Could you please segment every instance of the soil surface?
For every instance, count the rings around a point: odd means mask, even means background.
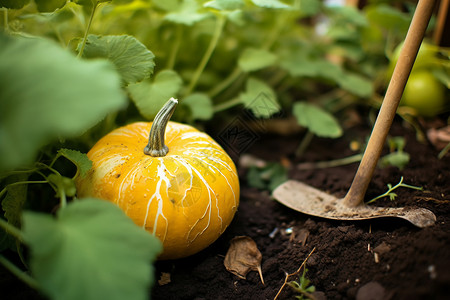
[[[287,273],[294,273],[313,249],[316,249],[306,263],[308,271],[306,276],[316,288],[315,299],[448,299],[450,290],[450,155],[437,160],[438,151],[430,144],[417,142],[415,130],[404,127],[400,120],[396,120],[390,132],[390,136],[402,136],[406,138],[405,151],[410,154],[410,162],[402,171],[395,167],[377,168],[366,195],[370,199],[385,192],[389,183],[395,185],[403,175],[404,183],[424,187],[424,192],[400,187],[396,192],[399,196],[392,202],[387,198],[376,201],[377,206],[422,207],[431,210],[438,218],[434,226],[420,229],[403,220],[390,218],[354,222],[329,220],[308,216],[285,207],[272,199],[269,192],[250,187],[245,180],[245,168],[240,167],[241,179],[241,201],[239,209],[233,221],[221,238],[208,248],[197,255],[185,259],[157,263],[157,278],[164,273],[170,274],[170,283],[154,286],[153,299],[273,299],[281,287]],[[293,155],[302,137],[302,133],[289,137],[268,137],[257,139],[247,152],[266,161],[280,161],[291,165],[289,177],[341,197],[346,194],[359,163],[337,167],[304,171],[296,169],[297,163],[336,159],[355,154],[348,148],[351,141],[364,141],[372,129],[368,126],[358,126],[346,131],[344,138],[334,140],[314,138],[304,155],[299,161]],[[236,236],[249,236],[256,242],[262,255],[262,270],[265,286],[261,282],[257,272],[249,272],[245,281],[225,270],[223,262],[231,240]],[[285,286],[278,299],[294,299],[296,295],[290,286]]]
[[[313,249],[315,250],[306,263],[308,271],[306,276],[316,288],[315,299],[448,299],[450,290],[450,154],[439,160],[437,151],[429,142],[418,142],[415,131],[396,119],[389,135],[406,137],[405,151],[412,157],[409,163],[402,171],[395,167],[377,168],[365,197],[370,199],[386,191],[388,182],[395,185],[403,175],[405,183],[423,187],[424,191],[401,188],[395,191],[399,195],[394,202],[386,198],[377,201],[376,206],[421,207],[431,210],[438,218],[434,226],[420,229],[403,220],[390,218],[361,221],[334,221],[309,216],[289,209],[271,198],[270,192],[256,189],[248,186],[245,167],[238,167],[241,178],[241,191],[240,206],[231,225],[219,239],[204,251],[185,259],[156,262],[156,278],[162,280],[156,283],[151,293],[152,299],[161,300],[180,299],[273,299],[282,286],[287,273],[295,272]],[[298,163],[320,161],[340,158],[355,154],[349,147],[351,141],[364,141],[372,128],[367,124],[360,124],[346,130],[344,137],[335,140],[314,138],[301,159],[297,159],[293,155],[304,133],[300,133],[286,137],[257,136],[245,151],[263,160],[279,162],[290,166],[289,178],[298,180],[340,197],[344,196],[350,185],[359,163],[330,168],[310,170],[297,170]],[[257,272],[251,271],[244,280],[226,271],[223,262],[231,240],[237,236],[249,236],[255,241],[262,255],[262,272],[265,282],[263,286]],[[39,295],[0,267],[0,282],[4,299],[41,299]],[[297,294],[287,285],[279,294],[279,299],[294,299]]]

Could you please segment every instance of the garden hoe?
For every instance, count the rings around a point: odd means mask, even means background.
[[[298,181],[290,180],[277,187],[273,193],[273,197],[281,203],[293,209],[306,214],[330,219],[349,220],[359,220],[386,217],[397,217],[405,219],[419,227],[425,227],[435,224],[436,216],[429,210],[421,208],[390,208],[369,206],[364,204],[364,197],[376,166],[394,118],[406,84],[434,8],[435,0],[419,0],[397,63],[392,76],[366,149],[350,188],[345,197],[341,199],[314,188]]]

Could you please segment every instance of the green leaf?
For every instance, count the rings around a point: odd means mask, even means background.
[[[66,4],[67,0],[34,0],[39,11],[40,12],[52,12],[62,7]]]
[[[205,7],[213,8],[219,10],[225,10],[230,11],[240,9],[244,7],[245,3],[241,0],[213,0],[215,1],[210,1],[205,3],[204,6]]]
[[[339,78],[339,75],[342,73],[339,67],[332,63],[326,60],[313,57],[309,57],[304,53],[299,53],[294,52],[280,60],[281,67],[288,71],[292,76],[320,77],[330,78]]]
[[[206,94],[198,93],[194,93],[184,98],[181,104],[188,106],[191,112],[191,118],[195,120],[207,120],[211,119],[214,113],[212,102],[210,98]]]
[[[299,8],[303,17],[308,16],[312,16],[318,14],[320,11],[322,3],[320,0],[299,0],[298,2]]]
[[[77,300],[118,299],[148,299],[149,288],[154,281],[152,263],[161,250],[161,244],[158,239],[154,237],[143,229],[138,227],[116,206],[108,201],[88,198],[71,203],[58,211],[56,218],[50,215],[32,212],[25,212],[23,216],[23,228],[25,241],[31,251],[30,267],[43,292],[53,299]]]
[[[243,50],[241,56],[239,57],[238,64],[240,68],[244,71],[249,72],[254,71],[273,65],[277,60],[277,56],[269,51],[262,49],[251,48],[247,48]]]
[[[249,168],[247,175],[247,181],[250,187],[255,187],[261,189],[266,189],[272,191],[278,186],[282,183],[288,180],[288,176],[287,171],[285,167],[278,163],[268,163],[266,166],[262,167],[253,166]]]
[[[157,7],[163,10],[168,11],[174,11],[179,7],[180,3],[180,1],[178,0],[153,0],[152,3]]]
[[[343,72],[340,76],[335,78],[337,82],[341,88],[361,97],[368,97],[372,95],[373,91],[373,82],[368,79],[360,75],[353,73],[347,72]]]
[[[1,203],[2,208],[4,212],[4,217],[6,218],[7,222],[16,227],[20,227],[22,210],[26,202],[27,198],[28,184],[23,184],[7,185],[16,182],[26,181],[28,179],[28,175],[24,174],[10,176],[7,180],[3,181],[6,186],[6,194]],[[9,234],[4,231],[4,229],[0,228],[0,251],[7,249],[15,249],[15,239]]]
[[[381,167],[394,166],[401,170],[403,170],[408,164],[410,160],[410,156],[408,153],[401,151],[397,151],[388,154],[384,156],[380,159],[380,163]]]
[[[250,109],[257,118],[268,118],[273,115],[280,111],[280,107],[278,103],[276,95],[272,88],[264,82],[260,80],[250,77],[247,81],[246,86],[246,90],[239,95],[241,102],[245,105],[247,109]]]
[[[182,4],[180,5],[178,10],[170,13],[165,16],[164,19],[171,22],[185,25],[190,26],[209,17],[211,15],[206,12],[201,12],[199,4],[194,0],[183,0]]]
[[[18,9],[22,8],[31,1],[29,0],[0,0],[0,7],[3,7],[11,9]]]
[[[342,6],[331,6],[327,8],[332,13],[332,20],[334,25],[347,26],[347,29],[350,29],[349,24],[355,26],[361,27],[362,26],[366,26],[368,23],[366,18],[362,12],[357,8],[353,6],[347,5]]]
[[[412,18],[408,15],[399,11],[391,6],[384,4],[374,5],[366,7],[364,10],[367,18],[372,25],[377,25],[389,31],[393,31],[406,32],[409,26],[411,19]]]
[[[96,124],[109,113],[122,108],[126,103],[126,99],[120,87],[120,79],[112,64],[104,60],[86,61],[78,59],[69,52],[62,49],[51,41],[35,38],[12,38],[0,34],[0,103],[0,170],[6,170],[29,164],[33,161],[39,149],[57,137],[71,138],[81,134]]]
[[[163,70],[156,75],[153,82],[144,81],[136,84],[130,84],[127,88],[133,101],[136,105],[141,115],[150,120],[152,120],[160,109],[171,97],[175,97],[182,85],[182,80],[176,72],[172,70]]]
[[[20,221],[22,210],[27,198],[28,184],[15,184],[13,185],[9,185],[6,187],[7,191],[6,195],[1,204],[3,209],[5,218],[10,223],[15,226],[20,226]],[[5,183],[10,183],[26,181],[28,179],[28,175],[23,174],[19,175],[10,176]]]
[[[281,9],[285,9],[290,8],[290,6],[280,1],[276,0],[252,0],[253,3],[257,6],[267,8]]]
[[[296,102],[293,107],[293,113],[297,120],[300,125],[307,128],[316,135],[320,137],[331,138],[336,138],[342,135],[343,131],[336,119],[332,115],[320,108],[316,106],[309,104],[305,102]]]
[[[87,155],[76,150],[74,150],[62,148],[57,153],[63,156],[69,160],[75,165],[76,165],[80,176],[84,177],[87,173],[92,167],[92,162],[88,157]]]
[[[155,64],[154,59],[155,57],[153,53],[144,45],[132,36],[127,35],[113,36],[109,36],[89,35],[86,44],[83,54],[83,57],[90,58],[106,58],[113,62],[125,83],[126,84],[139,82],[150,77],[153,72]]]
[[[370,80],[358,74],[349,72],[334,64],[324,59],[308,57],[304,54],[294,55],[294,53],[291,55],[286,57],[281,60],[281,66],[293,76],[303,76],[307,77],[328,79],[338,85],[343,89],[361,97],[367,97],[372,95],[373,91],[373,85]]]

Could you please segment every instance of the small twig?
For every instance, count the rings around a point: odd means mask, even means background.
[[[450,148],[450,141],[438,155],[438,159],[441,159],[449,152]]]
[[[315,250],[316,249],[315,246],[305,259],[298,269],[294,273],[290,274],[286,274],[286,276],[283,284],[274,298],[274,300],[276,300],[280,294],[282,290],[283,290],[287,283],[289,278],[293,276],[297,276],[300,272],[301,270],[305,265],[307,261],[312,254]]]
[[[326,161],[313,162],[309,162],[301,163],[297,165],[297,169],[301,170],[305,170],[318,169],[336,167],[358,162],[361,161],[362,155],[361,153],[338,159]]]

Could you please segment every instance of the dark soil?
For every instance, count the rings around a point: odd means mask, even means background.
[[[401,188],[397,190],[398,198],[393,202],[387,199],[377,201],[380,206],[424,207],[434,212],[437,217],[436,225],[421,230],[401,219],[383,219],[353,222],[325,220],[290,210],[272,199],[269,192],[249,187],[245,180],[245,169],[241,169],[241,201],[239,209],[231,225],[220,239],[208,248],[195,256],[175,261],[157,263],[157,278],[163,273],[170,273],[170,283],[153,288],[153,299],[273,299],[282,285],[286,274],[295,272],[312,249],[317,248],[307,262],[307,277],[320,293],[316,295],[318,299],[427,299],[449,299],[450,289],[450,154],[438,161],[438,152],[431,144],[418,142],[414,130],[406,128],[397,120],[390,132],[392,136],[404,136],[407,142],[405,149],[411,156],[410,162],[401,172],[397,167],[377,168],[367,193],[367,200],[385,192],[387,183],[397,184],[403,175],[405,183],[423,187],[424,191]],[[290,161],[292,165],[289,177],[339,196],[345,196],[359,164],[317,170],[299,171],[295,167],[299,161],[292,158],[302,134],[288,138],[261,138],[249,149],[250,153],[269,161]],[[249,272],[246,280],[240,279],[226,270],[223,263],[231,238],[242,235],[252,237],[263,255],[262,268],[265,284],[261,283],[257,272]],[[347,131],[344,138],[333,140],[315,138],[301,161],[319,161],[340,158],[353,154],[348,145],[353,140],[363,141],[370,132],[370,128],[364,127]],[[292,299],[296,296],[287,285],[280,294],[279,299]],[[305,232],[310,232],[305,243],[300,235]],[[292,227],[291,235],[285,231]],[[378,254],[378,263],[374,260]]]
[[[238,168],[241,175],[241,201],[239,209],[231,225],[217,241],[205,250],[191,257],[174,261],[165,261],[156,263],[156,279],[164,273],[170,274],[170,282],[162,285],[156,282],[152,292],[152,299],[161,300],[180,299],[273,299],[281,287],[287,273],[294,273],[314,247],[314,252],[307,261],[307,277],[320,293],[315,294],[318,299],[449,299],[450,289],[450,154],[440,160],[436,159],[438,152],[431,144],[418,142],[414,131],[397,120],[390,132],[392,136],[404,136],[407,141],[405,149],[411,156],[410,162],[402,171],[395,167],[377,168],[367,192],[367,199],[383,193],[388,183],[397,184],[403,175],[405,183],[424,187],[424,192],[403,188],[397,190],[398,197],[393,203],[388,199],[377,200],[376,206],[391,206],[424,207],[434,212],[437,217],[436,225],[421,230],[401,219],[382,219],[352,222],[327,220],[309,216],[289,209],[272,199],[269,192],[249,187],[245,179],[246,168]],[[289,177],[301,181],[338,196],[344,196],[350,185],[357,168],[357,163],[340,167],[303,171],[296,169],[297,163],[305,161],[319,161],[340,158],[355,154],[348,147],[352,140],[364,141],[370,131],[370,126],[358,126],[347,130],[344,137],[336,140],[314,138],[301,160],[295,159],[293,155],[303,133],[288,137],[258,137],[248,152],[267,161],[282,161],[291,165]],[[231,239],[236,236],[249,236],[256,242],[262,254],[262,271],[266,285],[261,283],[257,272],[250,272],[245,281],[226,271],[223,262]],[[39,299],[38,294],[28,288],[5,270],[0,268],[2,295],[7,299]],[[278,299],[294,299],[295,295],[290,287],[285,286]],[[309,234],[305,240],[305,232]]]

